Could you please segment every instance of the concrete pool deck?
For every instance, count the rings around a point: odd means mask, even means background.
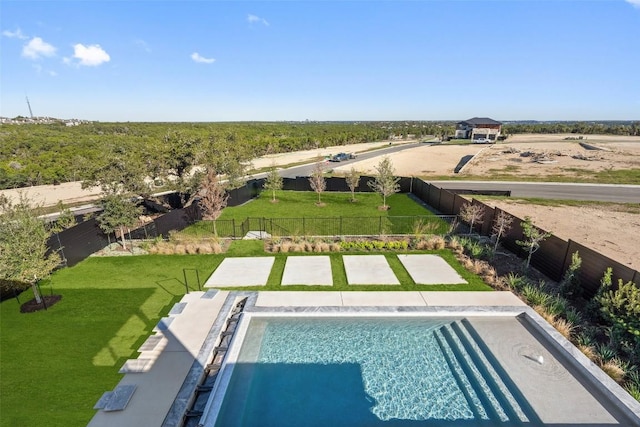
[[[567,352],[581,360],[568,371],[591,371],[595,366],[566,340],[562,341],[558,333],[511,292],[333,292],[329,291],[307,292],[280,291],[268,292],[224,292],[212,290],[187,294],[175,307],[167,325],[158,327],[158,334],[162,333],[167,342],[162,349],[162,340],[147,340],[141,349],[141,358],[150,355],[149,351],[156,351],[154,363],[139,372],[126,373],[119,385],[136,387],[129,402],[122,410],[110,411],[99,410],[90,423],[90,427],[111,426],[170,426],[181,416],[174,409],[187,401],[180,390],[187,386],[195,390],[199,377],[188,370],[201,371],[208,361],[203,356],[207,346],[209,354],[221,331],[216,325],[224,322],[228,313],[224,310],[231,302],[246,297],[250,298],[244,310],[247,315],[343,315],[348,312],[357,315],[409,315],[472,316],[473,325],[482,332],[482,338],[504,367],[546,425],[564,424],[579,425],[586,419],[592,420],[590,427],[599,425],[616,426],[637,425],[618,421],[624,412],[620,405],[613,407],[608,392],[611,387],[633,414],[634,407],[640,424],[640,405],[627,395],[625,400],[624,391],[598,369],[595,375],[598,382],[570,379],[565,382],[567,359],[562,353]],[[514,319],[523,313],[534,320],[531,327],[519,322],[486,323],[484,317],[489,316]],[[545,366],[538,366],[522,357],[527,352],[544,355]],[[535,335],[545,333],[553,336],[552,345],[541,345]],[[579,396],[572,404],[580,414],[572,415],[575,411],[562,400],[562,395]],[[558,394],[547,386],[549,377],[558,387]],[[576,392],[573,387],[582,388]]]

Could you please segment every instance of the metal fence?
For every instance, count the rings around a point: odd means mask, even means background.
[[[189,229],[189,234],[203,237],[215,234],[222,237],[242,238],[250,232],[256,232],[267,233],[272,236],[333,236],[356,235],[395,235],[424,233],[435,234],[444,234],[448,232],[451,223],[456,217],[451,215],[427,215],[423,216],[330,217],[298,218],[247,218],[241,221],[234,220],[199,221]]]

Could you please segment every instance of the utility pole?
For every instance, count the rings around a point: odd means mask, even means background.
[[[26,100],[29,110],[31,120],[32,119],[34,118],[31,106],[29,101],[28,96],[26,96]]]

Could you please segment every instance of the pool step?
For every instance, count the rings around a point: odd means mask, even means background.
[[[519,422],[528,423],[529,419],[501,377],[492,366],[481,347],[469,331],[470,324],[465,321],[456,321],[441,327],[436,336],[463,392],[474,412],[479,419],[489,419],[501,422],[508,422],[512,425]]]

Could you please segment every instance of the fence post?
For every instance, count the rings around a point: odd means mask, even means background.
[[[234,240],[236,237],[236,232],[235,223],[235,219],[232,218],[232,222],[233,234],[232,233]]]
[[[382,216],[380,216],[379,219],[379,233],[377,234],[382,235]]]
[[[306,236],[305,225],[305,219],[303,216],[302,220],[303,218],[303,236]]]
[[[340,216],[339,233],[341,235],[343,235],[343,218],[344,217]]]

